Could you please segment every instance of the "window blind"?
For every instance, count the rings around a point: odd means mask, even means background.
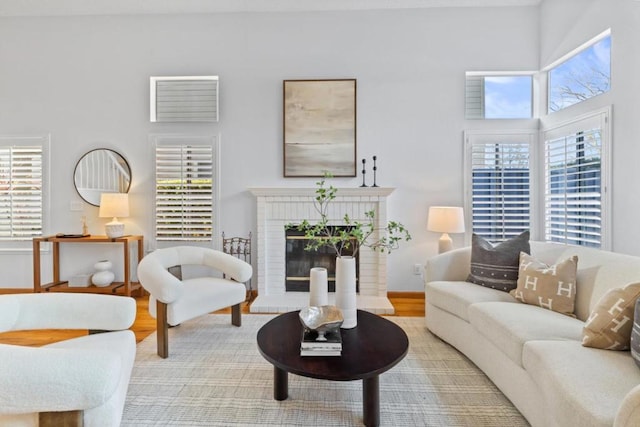
[[[212,235],[213,195],[212,191],[213,169],[213,147],[209,144],[157,144],[156,149],[156,199],[155,203],[156,219],[156,240],[189,241],[211,241]]]
[[[584,246],[602,247],[602,133],[600,127],[570,133],[563,137],[545,140],[545,240]]]
[[[150,83],[151,105],[151,122],[218,122],[219,105],[218,92],[218,76],[184,76],[182,77],[150,77]]]
[[[472,224],[473,232],[493,242],[503,241],[515,236],[530,228],[530,143],[511,142],[501,142],[497,143],[473,143],[471,149],[472,189]]]
[[[0,146],[0,240],[29,240],[36,236],[42,235],[43,225],[43,146]]]

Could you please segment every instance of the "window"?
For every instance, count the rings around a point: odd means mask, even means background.
[[[468,72],[466,76],[466,119],[528,119],[532,117],[532,75],[509,75]]]
[[[611,80],[611,33],[607,31],[579,49],[558,65],[549,68],[548,85],[548,113],[558,111],[609,91]]]
[[[465,132],[465,168],[467,176],[465,180],[466,212],[471,212],[472,231],[493,242],[503,241],[515,236],[530,228],[531,220],[531,169],[531,158],[532,144],[535,139],[534,131],[517,133],[487,133]]]
[[[30,242],[32,238],[43,234],[44,224],[45,186],[43,177],[46,169],[49,140],[47,136],[39,137],[7,137],[1,136],[0,141],[0,236],[3,248],[30,248]],[[29,241],[29,245],[8,243]]]
[[[606,249],[610,247],[606,225],[608,216],[607,210],[609,205],[606,189],[609,167],[608,163],[610,111],[608,109],[545,132],[544,154],[545,172],[545,240]]]
[[[155,233],[157,241],[211,241],[217,218],[217,204],[213,201],[216,194],[217,179],[215,174],[217,157],[217,146],[216,139],[212,137],[190,137],[162,136],[156,138],[155,153],[155,222]]]

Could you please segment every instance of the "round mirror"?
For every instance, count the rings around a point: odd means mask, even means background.
[[[124,157],[115,151],[108,149],[101,148],[90,151],[80,158],[75,168],[74,175],[74,183],[76,190],[82,199],[88,203],[95,206],[100,206],[100,201],[101,193],[128,193],[131,182],[131,171],[128,163]]]

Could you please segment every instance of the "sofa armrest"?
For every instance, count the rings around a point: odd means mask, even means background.
[[[3,307],[11,307],[6,319],[4,311],[0,316],[0,330],[71,329],[124,330],[130,327],[135,320],[136,312],[136,302],[134,298],[121,296],[80,293],[52,293],[3,295]]]
[[[614,421],[614,427],[631,427],[640,425],[640,385],[638,385],[627,394],[619,408]]]
[[[427,260],[425,264],[425,284],[434,281],[465,281],[470,272],[471,247],[466,247],[457,249],[438,255]]]
[[[0,414],[20,414],[36,412],[82,410],[93,408],[101,405],[112,396],[118,385],[122,363],[120,354],[102,349],[74,349],[26,347],[0,344]]]

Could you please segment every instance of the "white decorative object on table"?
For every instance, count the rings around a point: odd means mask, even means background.
[[[310,270],[310,297],[309,306],[316,306],[318,307],[328,305],[328,286],[327,269],[322,267],[315,267]]]
[[[355,258],[351,256],[336,257],[335,305],[342,313],[344,320],[340,328],[349,329],[357,326],[356,286],[356,269]]]
[[[94,285],[100,287],[104,287],[109,285],[113,282],[115,278],[115,274],[110,270],[112,267],[112,263],[107,260],[103,260],[94,264],[94,268],[98,271],[92,275],[91,280]]]

